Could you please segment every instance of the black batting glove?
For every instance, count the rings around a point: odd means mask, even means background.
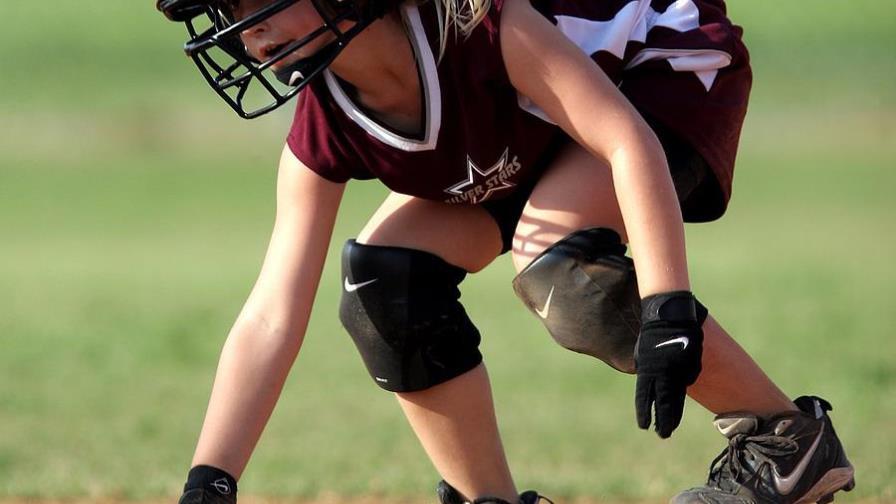
[[[695,382],[701,371],[702,348],[703,338],[702,325],[708,313],[690,291],[675,291],[648,296],[642,300],[641,330],[635,347],[635,360],[637,376],[635,397],[637,422],[640,428],[647,429],[651,423],[651,411],[655,404],[655,430],[661,438],[668,438],[681,422],[687,387]]]

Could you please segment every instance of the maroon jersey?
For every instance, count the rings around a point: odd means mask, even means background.
[[[423,198],[459,203],[477,203],[506,196],[520,183],[537,174],[537,169],[545,164],[539,158],[558,131],[554,126],[521,109],[505,70],[497,38],[498,2],[484,22],[476,28],[468,39],[449,37],[444,56],[438,61],[438,22],[432,1],[419,6],[407,1],[400,10],[418,63],[422,88],[424,131],[420,137],[412,138],[394,131],[369,116],[349,98],[334,75],[328,71],[300,95],[293,127],[288,142],[296,156],[312,170],[332,181],[377,178],[394,191]]]
[[[566,135],[510,84],[501,53],[498,32],[502,0],[495,0],[487,16],[468,38],[449,36],[444,56],[438,61],[438,20],[432,0],[421,5],[407,1],[400,9],[417,61],[423,97],[423,131],[416,138],[395,131],[373,118],[351,99],[339,79],[328,70],[299,95],[294,122],[287,140],[292,152],[312,170],[333,182],[377,178],[394,191],[427,199],[472,204],[503,198],[541,173],[550,161],[551,145]],[[533,5],[600,66],[636,106],[690,141],[714,170],[727,199],[739,133],[745,110],[750,81],[745,50],[740,42],[740,31],[726,19],[722,0],[535,0]]]

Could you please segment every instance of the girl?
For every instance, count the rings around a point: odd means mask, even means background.
[[[457,287],[467,273],[481,270],[508,250],[518,271],[514,289],[562,346],[600,358],[620,370],[637,372],[635,403],[638,424],[668,438],[680,422],[686,393],[719,416],[715,423],[730,445],[712,465],[707,485],[678,494],[674,502],[828,502],[837,490],[853,488],[853,472],[826,413],[831,405],[817,397],[787,398],[690,293],[682,221],[709,221],[723,215],[729,198],[736,148],[752,79],[740,29],[727,20],[723,0],[464,0],[158,0],[158,9],[188,27],[187,51],[216,92],[243,117],[257,117],[299,94],[295,118],[280,160],[275,228],[260,276],[226,342],[182,503],[235,502],[236,484],[268,418],[301,344],[344,186],[348,180],[378,178],[392,191],[356,240],[349,240],[343,252],[344,288],[340,316],[376,383],[397,394],[400,405],[443,481],[438,490],[442,502],[533,502],[538,494],[517,492],[500,442],[487,375],[478,348],[479,334],[460,304]],[[251,108],[249,102],[259,89],[273,100]],[[270,72],[286,85],[285,92],[267,78]]]

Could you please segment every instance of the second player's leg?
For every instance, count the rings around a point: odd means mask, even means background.
[[[480,364],[472,369],[451,379],[421,390],[396,393],[399,403],[429,457],[442,477],[469,499],[487,495],[517,503],[517,495],[499,436],[488,377],[484,364]],[[434,254],[449,264],[470,272],[478,271],[491,262],[501,251],[501,238],[495,222],[483,208],[468,206],[455,206],[393,194],[382,205],[359,236],[358,243],[383,247],[401,247]]]

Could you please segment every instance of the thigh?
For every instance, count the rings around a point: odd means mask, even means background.
[[[452,205],[395,193],[391,193],[372,216],[358,237],[358,242],[363,244],[411,248],[435,254],[447,262],[471,272],[479,271],[490,263],[501,252],[502,244],[499,229],[494,219],[481,207],[470,205]]]
[[[519,220],[513,240],[513,262],[518,272],[546,248],[575,230],[590,227],[603,227],[615,230],[627,241],[622,218],[615,192],[609,165],[597,159],[576,143],[570,142],[560,153],[535,186]]]

